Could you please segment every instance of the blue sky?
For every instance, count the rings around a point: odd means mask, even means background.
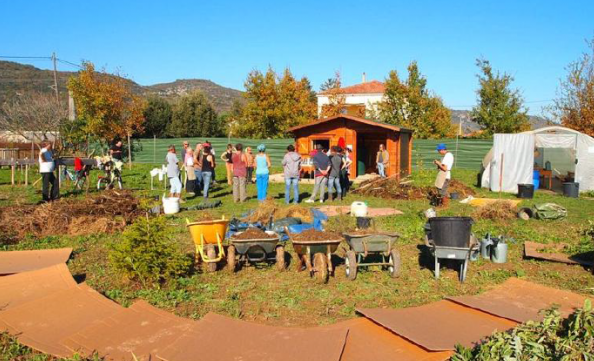
[[[247,73],[253,69],[265,70],[270,65],[279,71],[288,66],[296,76],[308,76],[316,89],[338,69],[342,74],[343,83],[348,85],[360,82],[362,72],[367,72],[367,79],[383,80],[392,68],[404,75],[408,62],[416,60],[428,80],[429,87],[454,109],[467,109],[475,103],[477,85],[475,59],[480,56],[490,60],[496,69],[510,73],[516,78],[515,85],[521,90],[531,114],[540,114],[541,106],[554,97],[559,80],[565,73],[564,67],[586,50],[585,39],[594,37],[594,1],[336,1],[59,1],[18,1],[0,0],[0,55],[46,56],[55,51],[59,58],[75,62],[85,59],[109,70],[117,69],[139,83],[145,85],[185,78],[205,78],[227,87],[242,89]],[[32,61],[33,65],[44,68],[52,66],[48,61]],[[74,70],[61,64],[60,70]]]

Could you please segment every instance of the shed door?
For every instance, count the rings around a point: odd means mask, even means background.
[[[403,175],[407,175],[409,171],[410,164],[409,163],[409,152],[410,134],[406,133],[400,133],[400,173]]]

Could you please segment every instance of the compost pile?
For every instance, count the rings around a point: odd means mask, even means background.
[[[392,177],[388,178],[368,180],[360,184],[360,186],[351,193],[363,196],[370,196],[388,199],[413,200],[426,198],[431,188],[429,187],[418,187],[406,182],[400,182],[396,177]]]
[[[290,217],[300,218],[305,223],[309,223],[313,222],[313,216],[309,208],[297,205],[285,206],[279,206],[272,200],[266,200],[259,205],[257,209],[244,218],[245,221],[252,223],[258,222],[265,223],[269,222],[271,217],[274,219],[280,219]]]
[[[510,202],[502,201],[498,201],[493,203],[485,205],[479,208],[474,212],[473,217],[478,219],[501,220],[510,220],[516,218],[517,214],[516,208]]]
[[[473,196],[476,194],[474,190],[470,187],[460,181],[459,181],[455,179],[451,179],[449,184],[448,187],[448,192],[451,193],[458,193],[460,197],[461,198],[465,198],[469,196]]]
[[[28,235],[32,235],[38,238],[53,235],[86,235],[100,233],[108,233],[121,230],[144,212],[140,207],[139,202],[130,191],[106,191],[98,195],[82,199],[64,199],[40,205],[19,205],[0,208],[0,243],[16,243]]]
[[[307,242],[316,242],[332,240],[340,240],[342,237],[337,234],[329,232],[319,231],[313,229],[309,229],[297,234],[290,234],[292,241]]]
[[[278,238],[277,236],[273,234],[269,234],[261,230],[262,229],[252,227],[243,232],[234,234],[231,238],[233,239],[244,240],[270,239],[274,239]]]

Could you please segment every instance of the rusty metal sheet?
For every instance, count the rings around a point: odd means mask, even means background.
[[[441,361],[448,360],[453,353],[449,351],[433,352],[424,349],[365,318],[359,318],[338,323],[332,326],[348,329],[348,334],[341,361],[352,361],[377,360],[388,361],[392,360],[405,361]]]
[[[42,352],[58,357],[69,357],[73,354],[70,349],[61,344],[60,341],[78,332],[91,324],[102,320],[114,314],[120,310],[120,306],[104,297],[83,283],[71,288],[51,294],[47,296],[4,311],[0,311],[0,329],[6,329],[12,334],[16,336],[20,343]]]
[[[322,206],[316,208],[330,217],[341,215],[350,215],[350,206]],[[392,208],[368,208],[368,217],[377,217],[393,215],[401,215],[404,213],[398,209]]]
[[[73,287],[77,285],[70,273],[68,267],[64,263],[32,271],[24,272],[7,276],[0,277],[0,310],[6,310],[48,295],[52,293]]]
[[[62,248],[60,249],[34,250],[20,251],[8,251],[0,252],[0,275],[12,274],[45,268],[47,267],[66,262],[69,258],[72,252],[72,248]]]
[[[238,360],[245,361],[336,361],[340,360],[348,330],[330,327],[298,328],[276,327],[257,324],[234,319],[214,314],[208,314],[192,327],[192,331],[185,334],[169,347],[156,355],[162,360],[169,361],[201,360],[218,361]]]
[[[501,317],[523,323],[529,320],[540,321],[544,317],[538,311],[548,308],[554,305],[558,305],[560,313],[565,317],[572,313],[576,308],[583,306],[586,297],[580,295],[572,292],[551,288],[515,278],[511,278],[502,284],[491,290],[476,296],[467,296],[449,297],[448,299],[454,302]]]
[[[107,360],[126,361],[134,361],[133,354],[140,361],[154,360],[157,352],[169,346],[182,335],[190,330],[195,321],[180,318],[172,314],[154,307],[144,301],[138,301],[127,309],[122,309],[113,315],[84,329],[62,341],[68,348],[83,355],[91,355],[95,351]]]
[[[456,343],[468,347],[472,347],[482,339],[490,335],[494,332],[507,330],[516,326],[516,322],[501,318],[444,300],[423,306],[400,309],[356,309],[364,316],[378,324],[428,350],[435,351],[446,351],[455,349]]]
[[[541,252],[542,249],[548,246],[552,246],[563,247],[564,244],[553,245],[549,245],[532,242],[524,242],[524,249],[525,257],[538,259],[569,264],[577,264],[585,266],[594,266],[594,261],[590,260],[586,260],[575,256],[570,256],[566,254],[560,252],[554,253],[545,252]]]

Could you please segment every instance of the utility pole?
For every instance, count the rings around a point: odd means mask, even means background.
[[[57,77],[57,61],[56,56],[54,51],[52,54],[53,67],[54,83],[54,87],[55,95],[57,103],[59,103],[59,95]]]

